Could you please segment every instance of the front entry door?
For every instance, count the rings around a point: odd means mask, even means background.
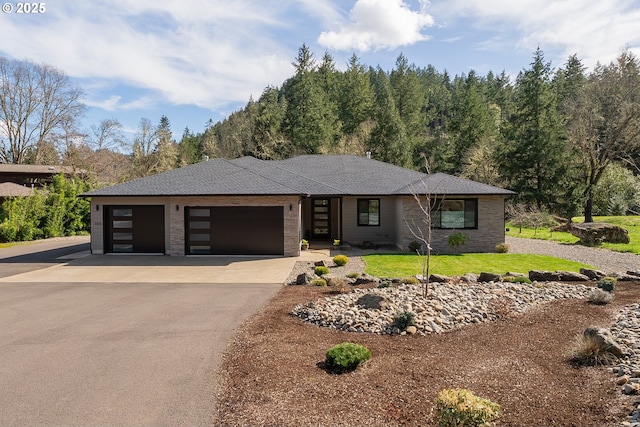
[[[321,239],[330,239],[330,199],[312,199],[312,238]]]

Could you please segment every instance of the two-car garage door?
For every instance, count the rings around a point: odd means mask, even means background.
[[[217,207],[185,207],[186,249],[186,255],[207,254],[242,255],[284,255],[284,214],[282,206],[219,206]]]
[[[284,255],[284,214],[282,206],[251,206],[217,207],[185,207],[185,254],[190,255],[208,254],[225,255]],[[105,206],[105,251],[112,253],[165,253],[165,229],[164,206]]]

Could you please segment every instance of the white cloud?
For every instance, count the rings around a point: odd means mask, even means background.
[[[613,60],[626,47],[638,52],[640,48],[640,33],[637,28],[640,21],[640,11],[637,1],[627,0],[609,0],[601,2],[586,0],[541,1],[537,0],[522,0],[507,2],[503,0],[450,0],[433,2],[432,13],[437,16],[453,19],[464,17],[470,18],[476,28],[500,34],[489,40],[478,40],[478,47],[484,49],[501,49],[505,47],[504,41],[508,40],[512,49],[533,52],[538,46],[544,51],[547,58],[554,58],[554,66],[559,66],[571,55],[576,53],[586,66],[593,66],[596,62],[607,63]]]
[[[431,27],[434,23],[433,18],[425,11],[426,3],[421,3],[422,7],[419,11],[413,11],[401,0],[357,0],[349,14],[349,22],[340,23],[338,30],[322,32],[317,41],[324,47],[340,50],[357,50],[363,52],[382,49],[391,49],[401,46],[410,45],[430,38],[421,32],[426,27]]]
[[[19,59],[29,59],[54,65],[70,76],[78,78],[92,87],[120,85],[147,90],[173,104],[191,104],[213,110],[233,101],[247,100],[250,94],[259,94],[267,84],[279,84],[292,73],[291,52],[275,40],[273,33],[284,26],[281,15],[286,9],[278,2],[233,1],[213,0],[205,2],[194,0],[170,1],[134,0],[78,2],[70,0],[60,0],[47,6],[46,13],[37,17],[0,16],[0,53]],[[109,110],[148,106],[151,98],[139,97],[136,101],[122,102],[125,97],[117,93],[102,101],[94,101],[100,96],[92,96],[91,104]]]

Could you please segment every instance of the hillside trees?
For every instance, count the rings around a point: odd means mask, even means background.
[[[41,152],[46,146],[53,147],[59,137],[70,131],[74,132],[79,117],[83,114],[85,107],[81,101],[82,91],[71,83],[63,72],[47,65],[24,61],[10,60],[0,56],[0,126],[3,130],[0,139],[0,161],[17,164],[24,163],[28,157],[34,161],[39,161]]]

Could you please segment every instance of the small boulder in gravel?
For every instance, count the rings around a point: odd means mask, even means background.
[[[294,283],[296,285],[304,285],[308,284],[313,280],[313,276],[305,272],[298,275]]]
[[[406,332],[407,334],[412,335],[417,333],[417,329],[416,326],[411,325],[406,328]]]
[[[436,274],[431,274],[429,277],[429,282],[434,282],[443,283],[448,281],[449,279],[449,277],[444,275]]]
[[[613,337],[609,329],[593,326],[589,326],[591,327],[586,328],[583,334],[585,338],[591,338],[603,349],[617,357],[623,357],[624,353],[623,351]]]
[[[611,276],[615,278],[619,281],[636,281],[640,280],[640,277],[633,275],[632,275],[625,273],[614,273],[609,276]]]
[[[478,282],[499,282],[501,279],[501,275],[499,274],[492,273],[486,272],[481,272],[478,278]]]
[[[322,260],[314,262],[314,266],[321,266],[328,267],[328,263],[324,260]]]
[[[467,273],[460,277],[463,282],[470,283],[477,283],[478,281],[478,275],[474,273]]]
[[[559,276],[556,272],[537,270],[531,270],[529,273],[529,279],[533,281],[559,281]]]
[[[378,283],[381,281],[377,278],[363,273],[363,274],[356,278],[354,282],[353,283],[354,286],[373,283]]]
[[[360,296],[355,304],[364,308],[369,309],[381,310],[386,309],[389,305],[389,300],[384,296],[376,294],[371,293]]]
[[[627,271],[626,274],[629,275],[638,277],[639,280],[640,278],[640,270],[636,270],[638,271]]]
[[[558,280],[561,281],[588,281],[589,277],[583,274],[567,271],[557,271],[558,276]]]
[[[580,273],[586,276],[590,279],[593,280],[597,280],[606,276],[606,273],[600,270],[585,268],[580,268]]]

